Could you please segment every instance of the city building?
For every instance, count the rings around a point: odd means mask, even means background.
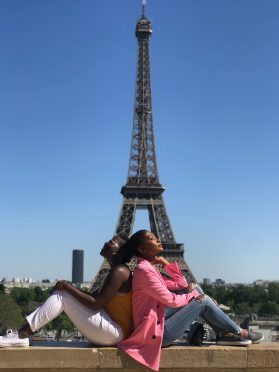
[[[84,251],[82,250],[73,250],[72,261],[72,283],[80,285],[82,282],[83,284],[84,265]]]
[[[204,278],[203,281],[203,285],[211,285],[211,279],[209,278]]]

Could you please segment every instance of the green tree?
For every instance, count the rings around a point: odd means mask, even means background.
[[[38,307],[39,303],[35,302],[34,301],[34,297],[35,297],[33,289],[26,288],[22,288],[14,287],[11,291],[10,295],[19,306],[20,306],[22,315],[25,316],[32,312],[34,310]]]
[[[228,300],[223,304],[227,306],[231,309],[231,311],[235,311],[235,304],[233,300]]]
[[[218,303],[227,304],[230,299],[231,295],[231,289],[223,286],[219,286],[221,287],[216,287],[216,298],[215,298]]]
[[[269,292],[267,288],[257,286],[259,287],[250,288],[251,295],[250,304],[259,303],[263,303],[267,301],[268,301],[268,296],[269,296],[268,292]]]
[[[47,298],[49,294],[47,290],[43,291],[40,287],[36,286],[34,289],[34,301],[39,302],[37,303],[41,303],[44,302]]]
[[[249,304],[245,302],[241,302],[241,303],[235,305],[234,309],[235,313],[240,314],[238,315],[242,315],[249,314],[251,312],[251,308]]]
[[[34,301],[34,291],[33,289],[25,288],[21,288],[16,287],[12,288],[10,295],[15,300],[17,304],[21,306],[23,305],[27,305],[30,301]]]
[[[215,287],[214,287],[210,285],[203,285],[202,288],[205,293],[212,298],[216,299],[217,301],[216,295],[216,291]]]
[[[5,292],[5,288],[4,284],[0,284],[0,294],[4,294]]]
[[[235,287],[220,286],[216,287],[210,286],[203,286],[204,291],[210,296],[216,299],[218,303],[221,303],[231,308],[231,310],[238,314],[255,313],[261,315],[274,315],[278,314],[276,303],[279,307],[279,283],[275,282],[270,282],[267,287],[261,286],[251,286],[239,285]],[[266,306],[267,302],[269,306]]]
[[[279,283],[276,282],[272,282],[268,284],[268,298],[269,300],[274,302],[278,304],[279,304]]]
[[[38,308],[40,305],[41,304],[35,301],[31,301],[27,303],[20,306],[21,310],[21,311],[23,315],[24,316],[28,315]]]
[[[255,303],[251,305],[251,313],[258,314],[259,312],[260,306],[261,308],[262,303]]]
[[[267,316],[272,316],[279,315],[279,305],[273,301],[268,301],[265,303],[261,304],[261,305],[258,312],[260,314],[258,315]]]
[[[243,303],[250,304],[253,298],[253,296],[251,288],[248,287],[243,285],[240,285],[236,287],[232,294],[232,295],[234,298],[234,303],[237,304]]]
[[[0,294],[0,333],[4,333],[7,329],[13,328],[11,329],[18,328],[24,321],[24,319],[21,313],[21,310],[19,306],[12,298],[12,297],[6,294]]]

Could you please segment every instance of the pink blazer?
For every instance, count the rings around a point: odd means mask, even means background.
[[[138,258],[138,264],[134,272],[133,281],[132,306],[134,327],[134,331],[128,338],[123,340],[117,346],[140,363],[156,371],[159,371],[160,356],[164,330],[164,310],[165,306],[172,307],[181,307],[185,305],[192,299],[200,294],[195,290],[188,294],[178,295],[168,291],[185,288],[189,285],[176,263],[171,263],[163,268],[172,278],[166,278],[162,276],[158,270],[145,259]]]

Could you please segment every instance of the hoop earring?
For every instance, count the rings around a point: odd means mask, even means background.
[[[109,259],[109,262],[111,266],[115,266],[120,264],[121,262],[121,258],[119,254],[117,253],[112,253]],[[116,263],[114,259],[116,256],[117,257],[118,257],[118,261]],[[114,255],[114,258],[113,257]]]

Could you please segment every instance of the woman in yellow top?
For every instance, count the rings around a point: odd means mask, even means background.
[[[78,289],[68,282],[64,280],[56,282],[55,290],[43,304],[31,314],[26,317],[27,323],[17,332],[8,332],[6,337],[0,338],[0,347],[11,346],[29,346],[29,336],[55,318],[64,311],[69,317],[83,336],[93,343],[106,346],[115,345],[126,337],[131,333],[132,325],[131,299],[132,275],[128,267],[122,263],[126,262],[125,256],[125,252],[121,252],[120,247],[126,242],[118,235],[105,243],[100,253],[103,257],[107,259],[111,267],[110,271],[100,291],[95,297]]]

